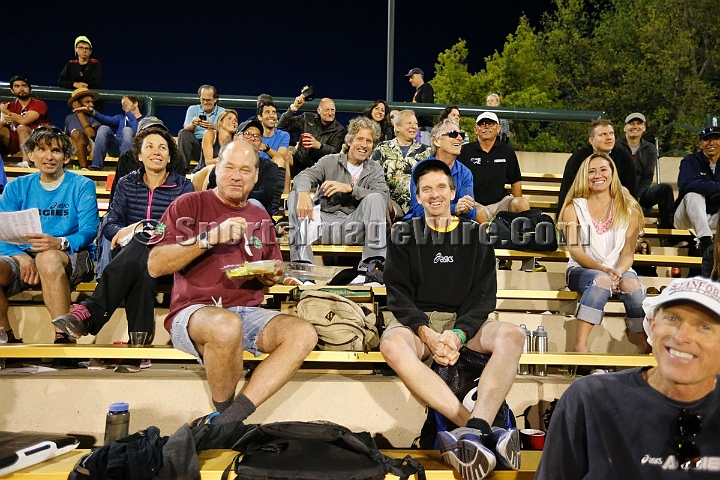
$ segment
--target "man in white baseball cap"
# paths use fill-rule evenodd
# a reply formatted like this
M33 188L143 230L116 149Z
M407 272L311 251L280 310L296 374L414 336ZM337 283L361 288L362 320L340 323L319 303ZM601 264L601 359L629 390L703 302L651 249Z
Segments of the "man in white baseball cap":
M606 375L593 375L577 380L565 392L553 413L536 479L563 478L618 478L651 479L688 478L681 472L688 469L715 479L720 473L720 388L717 381L720 370L720 284L705 278L675 279L659 296L647 298L642 304L646 314L646 328L658 366L630 369Z

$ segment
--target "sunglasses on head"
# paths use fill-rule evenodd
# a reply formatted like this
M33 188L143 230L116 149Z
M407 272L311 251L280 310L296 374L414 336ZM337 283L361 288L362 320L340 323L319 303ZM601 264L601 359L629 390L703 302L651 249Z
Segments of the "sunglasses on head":
M447 136L450 138L457 138L458 136L462 139L464 139L466 134L462 131L450 130L452 131L445 132L440 135L443 136Z
M53 125L43 125L36 128L35 127L35 131L49 131L53 133L61 135L65 135L65 132L59 128Z
M689 412L683 408L677 420L676 436L680 438L677 447L677 455L679 464L682 469L694 469L700 467L702 462L702 457L699 449L695 443L690 438L701 432L701 415Z

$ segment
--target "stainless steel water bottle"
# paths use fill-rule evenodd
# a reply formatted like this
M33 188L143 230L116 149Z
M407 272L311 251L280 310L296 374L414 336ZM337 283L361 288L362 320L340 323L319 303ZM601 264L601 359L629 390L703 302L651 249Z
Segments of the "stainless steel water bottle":
M532 352L532 340L531 331L527 328L525 324L520 324L520 328L524 330L525 334L525 339L523 347L523 354ZM528 375L530 372L530 366L527 364L519 364L518 367L517 373L521 375Z
M548 347L548 339L547 332L541 324L533 333L533 348L534 352L539 354L543 354L547 353ZM535 375L543 376L547 376L547 364L535 364Z

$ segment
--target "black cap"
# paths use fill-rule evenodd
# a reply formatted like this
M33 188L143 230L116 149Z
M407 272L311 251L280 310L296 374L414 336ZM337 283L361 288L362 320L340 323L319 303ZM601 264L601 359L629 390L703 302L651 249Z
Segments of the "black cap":
M703 129L700 134L700 138L703 140L710 136L715 135L716 135L720 136L720 126L710 126Z
M261 122L253 119L254 120L248 120L244 122L239 125L237 131L236 129L236 134L241 133L248 129L250 127L257 127L261 134L262 134L264 130Z
M424 77L424 71L419 68L413 68L404 76L406 77L410 77L415 74L419 74Z
M24 81L28 86L28 87L32 88L31 84L27 79L26 77L19 75L15 75L17 76L13 76L9 81L9 85L11 89L13 84L16 81Z
M451 171L448 165L444 162L440 160L434 159L427 159L417 163L412 172L412 178L416 185L418 184L420 178L426 171L431 170L441 170L449 176L451 176Z

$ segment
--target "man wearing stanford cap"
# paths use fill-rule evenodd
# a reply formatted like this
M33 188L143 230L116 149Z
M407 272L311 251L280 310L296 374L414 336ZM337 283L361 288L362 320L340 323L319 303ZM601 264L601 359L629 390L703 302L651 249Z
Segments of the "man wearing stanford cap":
M594 375L575 381L563 395L553 413L536 479L616 479L621 478L644 479L664 479L689 478L691 469L695 475L691 478L718 478L720 474L720 395L717 379L720 372L720 284L700 277L672 281L659 296L647 298L642 304L646 313L645 326L658 366L631 369L606 375Z

